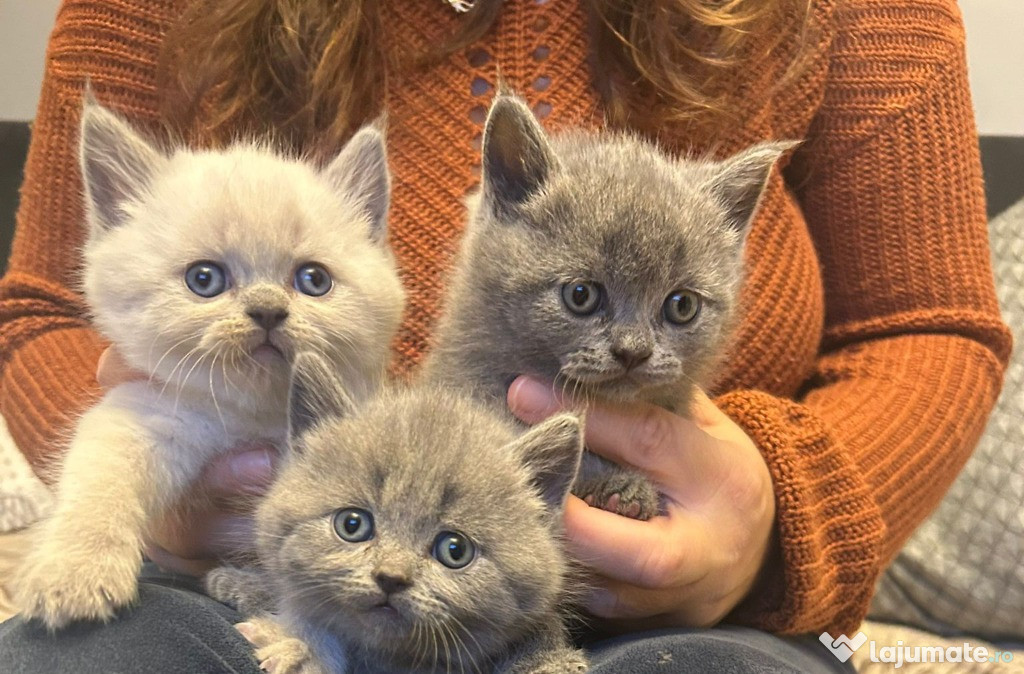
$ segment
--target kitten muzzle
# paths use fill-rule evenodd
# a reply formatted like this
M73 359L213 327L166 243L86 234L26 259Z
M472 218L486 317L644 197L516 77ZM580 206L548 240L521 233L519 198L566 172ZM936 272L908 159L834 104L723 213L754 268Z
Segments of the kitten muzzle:
M252 349L250 354L256 361L262 365L270 365L288 361L285 351L280 347L272 342L270 333L268 332L263 342L259 343Z

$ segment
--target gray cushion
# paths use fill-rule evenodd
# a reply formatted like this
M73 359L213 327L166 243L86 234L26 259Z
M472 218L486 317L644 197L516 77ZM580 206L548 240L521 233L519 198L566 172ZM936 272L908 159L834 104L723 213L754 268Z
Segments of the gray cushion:
M1024 347L1024 219L1024 201L1019 202L989 224L997 288L1004 317L1013 331L1016 345L1000 398L977 449L935 513L915 533L879 582L871 611L871 618L907 624L942 634L976 634L992 640L1024 641Z

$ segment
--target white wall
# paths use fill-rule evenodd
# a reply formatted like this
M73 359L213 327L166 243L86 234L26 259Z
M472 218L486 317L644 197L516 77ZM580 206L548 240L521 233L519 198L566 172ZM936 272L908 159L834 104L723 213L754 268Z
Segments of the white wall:
M0 0L0 121L11 120L28 120L34 117L42 75L46 43L60 0Z
M1007 135L1024 136L1024 0L960 0L968 34L968 52L974 98L980 133L988 135ZM59 0L0 0L0 120L27 120L34 116L46 41Z
M1024 136L1024 0L959 0L967 32L969 68L976 113L980 133L987 135L1003 135Z

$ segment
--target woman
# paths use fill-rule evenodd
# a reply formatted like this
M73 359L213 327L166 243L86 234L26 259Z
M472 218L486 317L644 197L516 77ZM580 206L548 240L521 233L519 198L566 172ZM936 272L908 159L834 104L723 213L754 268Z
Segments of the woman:
M770 635L855 633L878 573L939 499L969 454L997 395L1011 340L998 314L989 266L981 178L965 68L962 29L954 0L786 0L478 1L470 10L457 1L67 0L57 18L28 166L11 269L0 286L1 409L19 446L36 466L46 466L71 418L96 397L96 365L103 347L86 322L73 283L82 211L74 143L82 85L88 77L99 100L141 123L202 143L224 142L236 134L273 130L284 144L327 153L364 121L386 110L394 183L391 238L410 293L410 307L397 345L396 371L411 372L424 353L462 221L461 199L475 183L482 121L497 75L525 94L548 128L609 122L658 138L669 149L729 153L764 138L807 139L783 172L774 176L748 244L745 318L713 401L703 397L690 420L642 407L595 408L587 425L590 448L650 472L677 507L673 516L642 525L572 501L565 518L572 551L604 577L587 606L626 638L594 647L598 671L718 669L811 671L840 666L812 637L803 640ZM143 584L141 605L108 627L78 626L52 641L16 619L2 627L2 657L32 671L110 668L112 659L129 671L254 671L244 643L229 627L237 616L162 574ZM190 515L187 531L166 528L148 552L164 568L197 573L245 536L247 517L215 508ZM216 496L263 489L274 457L264 448L241 448L228 460L209 466L202 487ZM558 408L544 384L521 377L509 390L510 407L532 423ZM98 372L105 382L127 377L109 357Z

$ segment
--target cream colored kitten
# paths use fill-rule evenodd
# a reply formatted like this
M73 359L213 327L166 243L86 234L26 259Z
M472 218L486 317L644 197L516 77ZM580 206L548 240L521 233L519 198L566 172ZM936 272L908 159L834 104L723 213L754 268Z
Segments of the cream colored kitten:
M332 162L322 170L251 144L239 144L221 152L159 151L108 110L87 101L81 122L81 168L86 189L89 236L85 247L84 288L97 327L133 367L150 375L149 380L119 384L80 419L64 463L54 516L44 524L16 587L22 612L54 629L78 619L107 619L135 598L142 546L149 522L174 503L210 459L244 441L283 442L287 433L286 408L290 362L298 351L316 351L337 370L349 394L361 399L373 390L382 376L403 305L403 292L385 242L389 184L383 138L373 127L361 130Z

